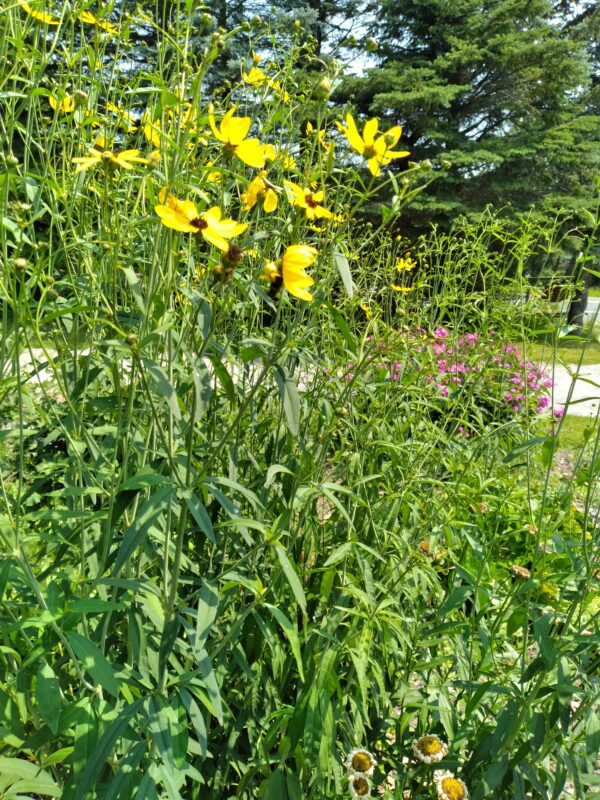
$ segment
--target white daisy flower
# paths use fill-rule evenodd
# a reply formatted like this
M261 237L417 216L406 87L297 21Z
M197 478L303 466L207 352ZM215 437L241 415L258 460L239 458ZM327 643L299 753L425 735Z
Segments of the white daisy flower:
M378 762L370 752L364 749L354 748L348 755L344 763L344 765L351 776L360 776L371 777Z
M419 760L427 764L440 761L448 754L448 745L435 735L427 734L412 742L412 748L414 756Z
M434 772L434 780L438 796L438 800L466 800L469 796L468 790L464 782L456 777L449 771L443 771L439 770Z

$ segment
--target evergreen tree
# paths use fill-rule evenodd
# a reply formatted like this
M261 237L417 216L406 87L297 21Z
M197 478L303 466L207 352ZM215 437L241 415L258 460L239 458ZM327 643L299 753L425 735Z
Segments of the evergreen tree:
M362 76L346 79L338 95L366 116L379 116L404 125L403 141L414 160L446 160L452 164L411 209L411 221L418 230L433 221L447 226L456 216L481 211L488 204L524 210L535 204L539 207L569 207L576 214L592 204L600 150L600 118L594 101L586 33L592 9L578 23L576 11L584 13L582 3L561 2L562 14L547 0L455 0L380 0L371 7L372 31L380 42L375 65Z

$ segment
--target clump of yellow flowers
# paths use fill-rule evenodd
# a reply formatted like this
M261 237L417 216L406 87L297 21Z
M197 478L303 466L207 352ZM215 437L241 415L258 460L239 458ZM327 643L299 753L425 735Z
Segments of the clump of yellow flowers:
M239 265L259 261L256 275L269 283L268 296L273 299L284 292L307 303L313 299L314 278L308 272L318 259L322 259L340 234L335 226L352 219L352 211L342 198L359 197L349 177L357 170L347 158L323 116L316 127L308 120L298 141L287 137L273 121L283 119L274 115L257 131L256 117L237 112L250 98L256 108L256 89L266 88L260 103L287 104L291 98L280 82L258 66L262 56L253 55L253 64L218 110L210 103L206 110L181 86L170 94L165 105L123 108L123 96L100 98L96 109L84 92L56 87L48 101L62 125L81 125L84 133L95 129L95 139L88 145L86 154L72 157L76 173L82 173L79 185L99 194L94 185L104 174L107 189L116 190L119 182L141 180L140 197L154 196L153 209L163 227L180 234L188 234L201 245L202 274L212 274L220 284L230 281ZM409 154L395 148L403 130L398 125L380 133L378 119L367 120L360 135L352 114L346 114L345 125L337 124L351 148L361 154L374 178L392 162ZM86 11L77 16L79 21L112 36L117 31L113 23ZM61 20L23 2L22 8L38 23L55 26ZM313 95L325 107L334 82L327 75L321 79ZM264 254L260 253L260 242L269 242ZM393 286L399 293L410 289ZM413 268L407 260L404 270Z

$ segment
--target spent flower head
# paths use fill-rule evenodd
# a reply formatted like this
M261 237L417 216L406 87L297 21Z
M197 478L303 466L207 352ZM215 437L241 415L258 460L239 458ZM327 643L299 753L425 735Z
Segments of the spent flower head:
M352 798L362 798L370 796L371 792L371 784L368 778L362 775L355 775L350 777L349 784L350 794Z

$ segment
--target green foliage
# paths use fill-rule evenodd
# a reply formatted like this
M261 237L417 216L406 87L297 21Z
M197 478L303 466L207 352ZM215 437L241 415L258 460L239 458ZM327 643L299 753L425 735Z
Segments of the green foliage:
M410 224L418 231L435 221L447 228L459 214L478 214L489 204L506 207L510 214L528 209L532 205L546 209L565 208L587 225L586 209L594 209L599 152L599 120L590 81L587 45L591 40L587 12L577 25L574 21L582 9L569 2L558 20L551 2L499 2L485 8L471 0L449 4L433 2L383 2L373 5L374 21L371 28L379 43L374 65L363 75L346 78L337 94L368 116L381 115L404 125L404 137L414 160L430 159L439 165L445 160L452 168L441 169L432 187L414 204Z

